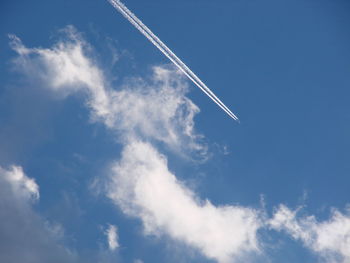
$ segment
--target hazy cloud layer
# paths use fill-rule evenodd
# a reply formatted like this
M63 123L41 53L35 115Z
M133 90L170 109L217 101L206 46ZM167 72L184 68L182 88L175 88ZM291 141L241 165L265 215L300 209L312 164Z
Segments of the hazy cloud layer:
M23 262L30 263L45 263L76 262L74 255L62 246L60 245L59 238L61 236L59 227L50 224L44 220L33 210L32 205L39 197L38 186L35 181L24 174L22 168L17 166L14 166L7 170L0 167L0 258L0 262L13 263Z
M82 262L87 263L111 263L119 262L118 255L106 250L92 251L90 256L77 253L74 248L69 248L64 245L64 230L60 224L49 222L38 214L33 207L39 200L39 188L35 181L24 173L22 167L18 166L13 166L8 169L0 168L0 262L9 263L17 263L21 262L30 263L78 263ZM116 226L111 226L107 229L109 249L114 250L119 246Z

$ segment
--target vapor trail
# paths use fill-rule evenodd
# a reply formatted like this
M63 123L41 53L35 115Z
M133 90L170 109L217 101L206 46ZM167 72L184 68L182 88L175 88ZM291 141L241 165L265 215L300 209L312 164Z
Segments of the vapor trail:
M117 10L121 12L123 16L127 18L129 22L130 22L149 40L166 56L194 83L205 93L216 103L230 116L235 119L237 118L228 110L228 109L222 107L222 105L216 101L216 98L214 97L202 87L200 83L199 84L197 80L195 80L191 73L190 73L185 69L186 65L183 64L181 60L180 61L170 53L162 47L164 46L166 47L164 43L159 43L156 38L154 38L146 32L144 28L139 25L128 13L115 2L113 0L109 0L114 7L118 9ZM182 63L183 65L180 64ZM182 66L184 65L185 67Z
M182 61L145 25L119 0L107 0L137 29L169 59L197 86L234 120L238 120L237 116L228 109L225 105L189 68Z
M204 92L216 103L229 115L234 119L238 120L236 116L232 113L208 87L188 68L166 45L140 20L119 0L112 0L111 3L142 33L153 43L157 46L157 48L161 50L163 54L164 54L176 65Z

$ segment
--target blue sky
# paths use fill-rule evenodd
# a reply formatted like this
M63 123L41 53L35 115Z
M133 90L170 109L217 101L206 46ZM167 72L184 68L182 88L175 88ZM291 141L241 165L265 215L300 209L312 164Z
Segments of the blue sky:
M106 1L42 1L13 1L2 1L0 8L0 262L99 262L104 263L139 262L333 262L346 263L350 261L349 162L350 130L349 107L350 63L349 3L345 1L264 1L124 0L125 4L186 63L239 118L241 123L233 121L202 92L173 66L155 47Z

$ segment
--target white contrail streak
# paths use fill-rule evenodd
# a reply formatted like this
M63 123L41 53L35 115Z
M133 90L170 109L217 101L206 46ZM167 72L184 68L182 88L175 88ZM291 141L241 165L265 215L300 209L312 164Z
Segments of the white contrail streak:
M219 106L223 110L232 118L238 121L237 116L228 109L225 105L189 68L160 40L147 26L143 24L141 20L140 20L119 0L108 0L112 5L114 7L138 30L152 43L170 60L198 87Z
M202 87L201 82L202 81L197 81L198 77L192 72L191 72L185 64L179 59L174 55L170 54L173 53L166 47L164 43L158 43L155 38L151 36L131 17L112 0L108 0L112 3L112 5L116 7L118 11L120 11L123 15L125 17L148 39L166 56L193 82L217 104L231 117L236 120L238 120L236 116L220 101L218 102L216 97L207 87L206 89ZM164 45L171 53L167 52L168 51L163 48Z
M171 57L170 60L176 65L204 92L216 103L229 115L234 119L239 120L220 100L187 66L150 30L147 26L143 24L141 20L140 20L122 3L118 0L113 0L116 4L118 9L129 21L133 20L133 22L138 24L137 28L149 39L152 39L159 44L155 46L157 46L169 59L169 55ZM146 34L143 32L146 31Z
M216 96L192 71L167 47L147 26L143 24L141 20L140 20L122 3L118 0L110 1L115 8L123 14L126 18L158 48L164 54L177 66L204 92L216 103L229 115L234 119L238 120L237 118Z

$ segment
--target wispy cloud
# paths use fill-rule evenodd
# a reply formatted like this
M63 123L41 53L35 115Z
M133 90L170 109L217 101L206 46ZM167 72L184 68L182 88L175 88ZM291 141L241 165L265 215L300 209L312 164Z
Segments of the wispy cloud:
M273 218L269 221L270 227L279 231L284 231L292 236L294 239L302 241L305 246L313 251L317 255L322 258L326 262L334 262L332 263L341 262L346 263L350 262L350 213L344 214L339 211L334 209L329 220L321 222L318 222L314 216L298 216L298 210L294 211L283 205L281 205L276 211Z
M153 67L153 75L149 80L133 79L117 90L112 88L95 61L91 59L91 48L79 35L72 26L66 29L68 34L66 39L58 43L49 49L27 48L21 42L19 38L12 36L11 46L19 55L15 60L18 69L25 73L31 78L40 78L43 86L52 90L62 97L75 93L84 93L87 97L86 105L91 109L91 118L95 121L101 121L109 128L117 133L121 141L125 141L130 137L136 136L155 140L164 143L174 150L179 151L186 149L195 151L205 156L206 151L206 145L197 142L202 137L194 132L194 117L199 111L198 107L185 96L188 90L187 84L177 72L167 67Z

